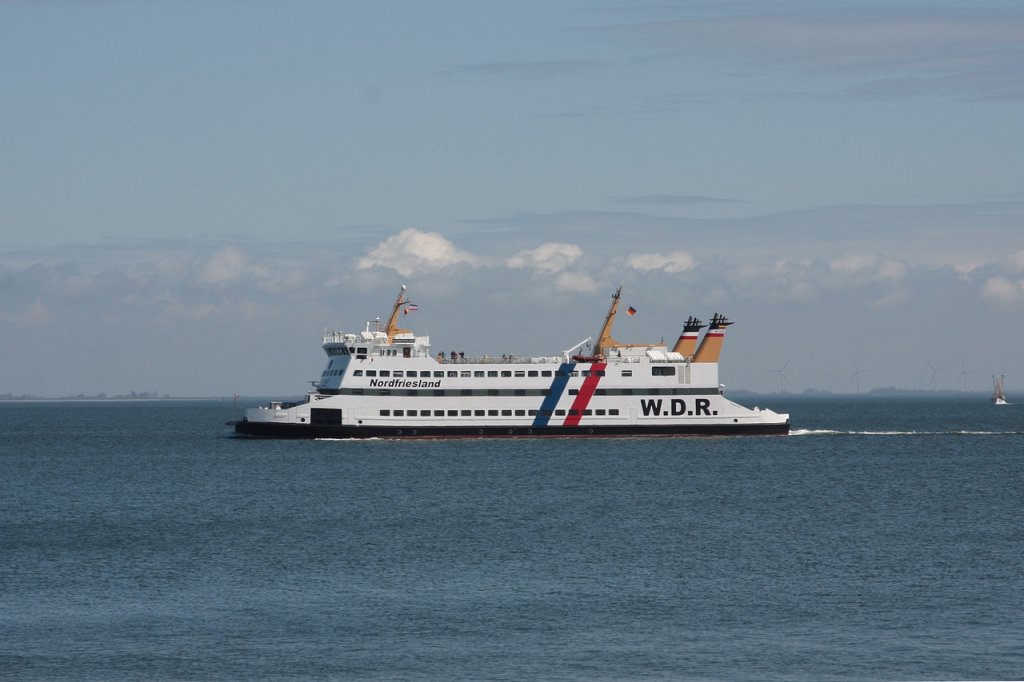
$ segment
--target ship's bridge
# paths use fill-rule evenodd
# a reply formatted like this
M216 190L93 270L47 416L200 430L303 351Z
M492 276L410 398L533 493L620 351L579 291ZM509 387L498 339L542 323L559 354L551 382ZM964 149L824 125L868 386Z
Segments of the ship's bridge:
M430 356L430 345L429 336L416 336L410 332L398 333L389 341L387 332L368 329L358 333L350 333L335 331L324 332L323 349L328 356L350 356L360 361L374 357L402 357L406 358Z

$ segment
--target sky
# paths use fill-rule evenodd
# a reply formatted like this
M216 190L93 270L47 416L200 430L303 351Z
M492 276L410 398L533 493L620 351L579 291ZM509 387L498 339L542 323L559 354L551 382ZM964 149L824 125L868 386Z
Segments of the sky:
M625 343L673 343L688 315L732 318L720 366L725 390L866 392L874 388L991 391L993 374L1005 374L1009 392L1024 386L1024 6L1007 0L977 3L816 1L313 2L0 0L0 394L58 396L152 392L177 396L300 396L323 368L322 331L355 331L388 312L402 284L420 309L402 321L431 339L435 351L551 356L597 334L616 288L638 314L619 317L614 336Z

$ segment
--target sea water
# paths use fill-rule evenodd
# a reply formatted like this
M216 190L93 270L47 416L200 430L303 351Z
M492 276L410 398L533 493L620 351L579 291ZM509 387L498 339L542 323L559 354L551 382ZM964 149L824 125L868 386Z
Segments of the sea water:
M804 398L777 396L742 400L792 413L793 436L666 439L399 441L275 441L228 438L224 422L239 415L231 402L51 402L0 404L0 678L7 680L708 680L1003 679L1024 677L1024 405L994 407L983 395L936 398Z

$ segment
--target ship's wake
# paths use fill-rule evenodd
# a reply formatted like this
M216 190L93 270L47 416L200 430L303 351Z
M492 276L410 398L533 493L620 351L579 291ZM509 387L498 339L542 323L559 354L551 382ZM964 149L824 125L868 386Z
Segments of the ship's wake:
M790 436L1019 436L1024 435L1023 431L955 430L928 431L908 430L847 430L825 429L791 429Z

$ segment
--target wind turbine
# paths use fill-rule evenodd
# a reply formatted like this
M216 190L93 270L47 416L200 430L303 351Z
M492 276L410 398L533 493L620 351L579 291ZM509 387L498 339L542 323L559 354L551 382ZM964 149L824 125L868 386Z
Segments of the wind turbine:
M858 394L861 392L860 387L860 375L866 372L866 370L861 370L855 358L852 361L855 371L853 375L852 380L856 381L857 392Z
M962 370L958 378L960 381L963 391L966 392L967 390L967 381L966 377L971 373L966 367L965 361L962 360Z
M781 368L777 369L769 370L779 374L780 382L780 393L785 393L785 380L786 378L785 371L788 366L789 362L788 359Z
M941 367L937 368L933 366L930 362L926 362L931 371L931 389L934 393L936 390L936 377L938 373L947 369L946 367Z

